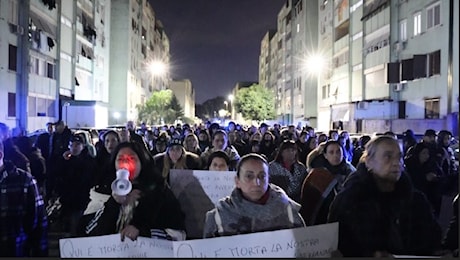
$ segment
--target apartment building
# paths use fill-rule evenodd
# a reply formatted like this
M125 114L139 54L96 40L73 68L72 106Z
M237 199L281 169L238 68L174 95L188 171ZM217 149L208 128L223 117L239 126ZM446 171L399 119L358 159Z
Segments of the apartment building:
M458 2L449 0L430 1L426 0L317 0L317 17L313 13L310 1L291 1L286 2L278 14L278 40L277 57L277 94L278 120L284 124L293 123L302 118L314 118L315 108L308 107L313 101L306 99L302 102L295 97L304 90L305 96L311 96L308 86L315 83L308 82L308 67L304 73L296 61L309 56L311 51L315 51L314 44L304 50L299 43L317 37L317 54L321 55L326 65L324 69L316 73L317 88L316 123L312 120L304 121L322 131L332 128L343 128L353 132L365 132L369 133L387 131L402 132L409 128L421 133L427 128L452 130L458 136L458 48L452 48L458 45ZM310 24L309 18L317 22L317 30L302 34L301 24Z
M195 91L190 80L186 79L181 80L171 80L169 85L169 89L171 89L178 100L184 112L184 116L194 121L195 117Z
M0 120L13 128L17 127L23 132L44 128L45 123L61 119L67 121L68 111L79 111L68 106L95 104L92 109L99 127L104 127L108 124L138 119L136 105L144 103L155 89L165 89L168 84L169 77L167 72L161 75L153 75L148 68L151 61L160 61L165 64L169 64L169 41L159 20L155 19L155 13L147 0L77 0L73 1L11 0L0 0L0 52L2 57L9 57L0 60L0 81L5 86L0 88Z
M169 41L161 23L156 19L154 11L147 0L112 0L112 4L111 29L110 34L112 43L110 53L110 63L109 124L117 122L125 122L128 120L137 120L137 105L144 104L154 90L160 90L165 89L168 84L169 76L166 70L162 75L157 75L149 69L152 62L161 62L164 64L169 64Z

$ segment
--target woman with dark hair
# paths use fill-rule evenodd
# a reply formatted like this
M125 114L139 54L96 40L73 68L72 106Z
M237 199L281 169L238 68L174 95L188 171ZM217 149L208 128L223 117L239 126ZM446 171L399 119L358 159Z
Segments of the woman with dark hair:
M126 195L117 195L114 191L109 199L100 210L96 213L94 218L86 225L85 233L90 236L94 236L120 233L122 241L127 237L134 241L138 236L166 238L172 240L181 240L185 239L185 233L184 214L181 210L179 203L162 177L160 172L156 171L153 165L153 161L146 148L140 144L133 142L124 142L119 144L113 152L111 159L110 170L115 176L116 171L122 169L129 171L129 179L132 184L132 190Z
M431 156L430 153L430 147L423 142L420 142L413 146L411 154L404 161L406 166L406 170L411 179L413 186L424 193L431 204L433 208L435 216L439 217L442 200L442 193L440 183L440 176L442 171Z
M207 165L207 169L211 171L229 171L229 168L230 160L228 156L225 152L221 151L216 151L210 154Z
M102 145L97 153L96 160L96 165L95 176L93 176L93 184L90 193L90 201L86 207L81 220L83 224L93 217L95 212L100 209L109 198L112 192L111 188L111 184L115 178L115 174L110 170L111 160L111 154L120 142L120 136L115 130L108 130L101 135L101 141Z
M275 155L276 148L276 143L275 136L269 131L268 131L263 134L262 139L260 142L260 154L263 154L269 161L273 160L273 158Z
M311 170L302 185L301 203L302 207L300 212L308 225L315 225L327 223L327 218L329 207L335 196L342 188L343 183L348 176L356 170L351 164L344 159L343 154L343 148L337 140L329 140L324 145L321 156L325 159L322 163ZM321 186L317 184L321 182Z
M230 168L231 170L235 169L235 167L240 158L240 156L237 150L233 146L229 145L227 133L223 130L220 129L215 131L214 135L212 137L212 145L205 150L204 151L200 156L204 164L208 161L209 156L212 152L220 150L223 151L229 156L230 160Z
M269 168L268 163L263 156L256 154L247 154L241 158L238 164L235 179L235 187L230 196L221 199L217 202L216 207L206 213L203 235L204 238L223 236L227 236L258 232L271 231L305 226L302 218L298 212L300 205L288 197L281 188L273 184L269 183Z
M283 189L290 198L297 202L300 202L300 197L302 184L304 180L307 175L307 171L305 165L298 160L298 151L296 142L293 140L286 140L281 143L277 153L273 161L269 162L270 176L270 182L278 186Z

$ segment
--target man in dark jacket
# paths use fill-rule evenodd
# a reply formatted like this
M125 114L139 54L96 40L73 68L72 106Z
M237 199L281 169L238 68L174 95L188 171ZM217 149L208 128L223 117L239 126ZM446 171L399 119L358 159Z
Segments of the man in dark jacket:
M54 124L52 122L48 122L46 125L46 132L40 134L37 138L34 144L34 146L40 149L43 157L47 160L50 152L50 139L53 132L53 128Z
M0 191L0 206L0 257L42 257L48 255L47 223L46 212L42 198L40 194L35 180L32 175L16 167L10 161L4 161L4 149L3 144L0 139Z
M58 175L60 171L58 162L62 157L63 153L68 150L68 146L70 139L72 135L71 131L65 124L62 120L55 123L55 132L51 135L50 140L50 151L49 156L47 162L47 173L46 188L47 200L51 197L55 195L55 180Z
M84 141L80 135L77 134L72 136L69 145L69 150L64 153L59 161L60 167L60 171L56 179L56 189L60 197L60 201L62 205L62 213L63 227L65 232L73 236L77 235L77 230L78 222L82 215L89 201L89 192L92 185L96 166L94 159L87 152L83 152L84 148Z

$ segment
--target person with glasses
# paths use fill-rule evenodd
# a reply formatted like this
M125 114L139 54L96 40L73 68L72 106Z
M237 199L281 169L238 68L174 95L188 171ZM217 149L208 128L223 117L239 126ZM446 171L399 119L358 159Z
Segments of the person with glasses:
M288 197L284 191L279 187L273 184L269 183L269 165L266 159L262 155L251 153L242 157L237 167L237 172L235 178L235 187L230 196L224 197L217 202L216 207L206 213L203 236L205 238L243 234L294 228L306 226L299 212L300 205Z

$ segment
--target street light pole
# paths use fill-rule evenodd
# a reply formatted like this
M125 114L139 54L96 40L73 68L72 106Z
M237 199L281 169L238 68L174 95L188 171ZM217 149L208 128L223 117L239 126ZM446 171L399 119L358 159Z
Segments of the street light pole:
M232 104L234 96L231 94L229 94L228 98L230 106L230 110L231 118L232 119L234 118L233 109L233 102Z

